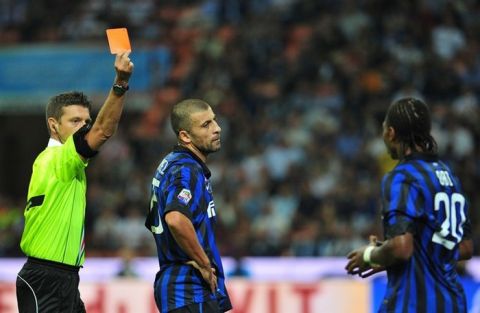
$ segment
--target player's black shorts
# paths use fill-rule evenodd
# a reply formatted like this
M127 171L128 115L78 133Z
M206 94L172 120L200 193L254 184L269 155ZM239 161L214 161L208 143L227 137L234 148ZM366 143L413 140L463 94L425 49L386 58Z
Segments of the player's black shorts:
M207 302L191 304L171 311L168 313L221 313L223 312L219 309L218 302L216 301L209 301Z
M46 313L51 312L74 313L86 313L85 308L78 289L79 281L78 267L71 266L63 264L29 257L27 261L17 276L16 285L17 302L19 313Z

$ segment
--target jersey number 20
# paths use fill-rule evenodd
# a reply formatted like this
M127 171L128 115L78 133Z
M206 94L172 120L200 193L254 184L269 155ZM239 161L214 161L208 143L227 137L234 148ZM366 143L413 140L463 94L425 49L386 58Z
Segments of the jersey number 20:
M458 243L462 240L463 232L463 225L466 220L464 209L465 209L465 199L463 195L458 193L454 193L450 196L444 192L439 192L435 194L434 203L434 208L436 212L442 208L445 210L445 218L441 226L441 230L434 233L432 240L434 242L442 245L451 251L455 246ZM450 236L454 238L454 241L446 238ZM457 213L460 213L460 219L459 221Z

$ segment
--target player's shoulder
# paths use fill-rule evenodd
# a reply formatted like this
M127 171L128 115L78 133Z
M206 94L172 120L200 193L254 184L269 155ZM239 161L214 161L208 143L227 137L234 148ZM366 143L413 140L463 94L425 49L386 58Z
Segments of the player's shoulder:
M408 171L406 166L405 163L399 163L392 169L386 173L385 173L384 177L387 178L400 177L405 176Z
M187 153L176 152L172 152L163 159L158 168L160 172L176 174L179 173L185 173L185 174L189 173L193 174L198 172L202 170L201 166Z
M393 169L385 174L382 180L383 184L398 184L409 183L415 180L416 179L414 173L413 173L411 168L404 163L400 163L402 164L399 164Z
M396 175L414 176L418 174L424 174L429 172L433 170L432 164L436 164L434 162L422 159L407 159L399 162L392 172Z

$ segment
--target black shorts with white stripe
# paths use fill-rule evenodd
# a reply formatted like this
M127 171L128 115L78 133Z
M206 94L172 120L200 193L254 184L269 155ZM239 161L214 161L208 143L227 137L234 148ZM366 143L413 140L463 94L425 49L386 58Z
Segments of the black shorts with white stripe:
M19 313L57 312L72 313L86 313L85 308L80 296L78 288L79 282L79 276L78 272L79 268L59 263L33 258L29 258L17 276L16 285L17 301Z

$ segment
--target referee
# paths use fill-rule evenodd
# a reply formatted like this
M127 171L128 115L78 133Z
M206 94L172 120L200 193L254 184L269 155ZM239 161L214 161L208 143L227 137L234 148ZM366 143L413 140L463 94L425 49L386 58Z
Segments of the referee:
M113 87L92 126L90 114L91 105L85 94L78 92L72 92L60 94L52 98L47 105L46 112L47 125L50 136L47 148L39 154L34 162L25 211L25 226L20 245L27 258L26 263L18 274L16 283L18 308L20 313L75 312L86 312L78 290L79 280L79 270L85 259L84 226L86 199L86 180L85 169L88 164L88 160L96 154L98 150L115 132L123 109L124 94L128 87L128 82L133 69L133 64L129 58L129 52L116 55L114 64L116 75Z

